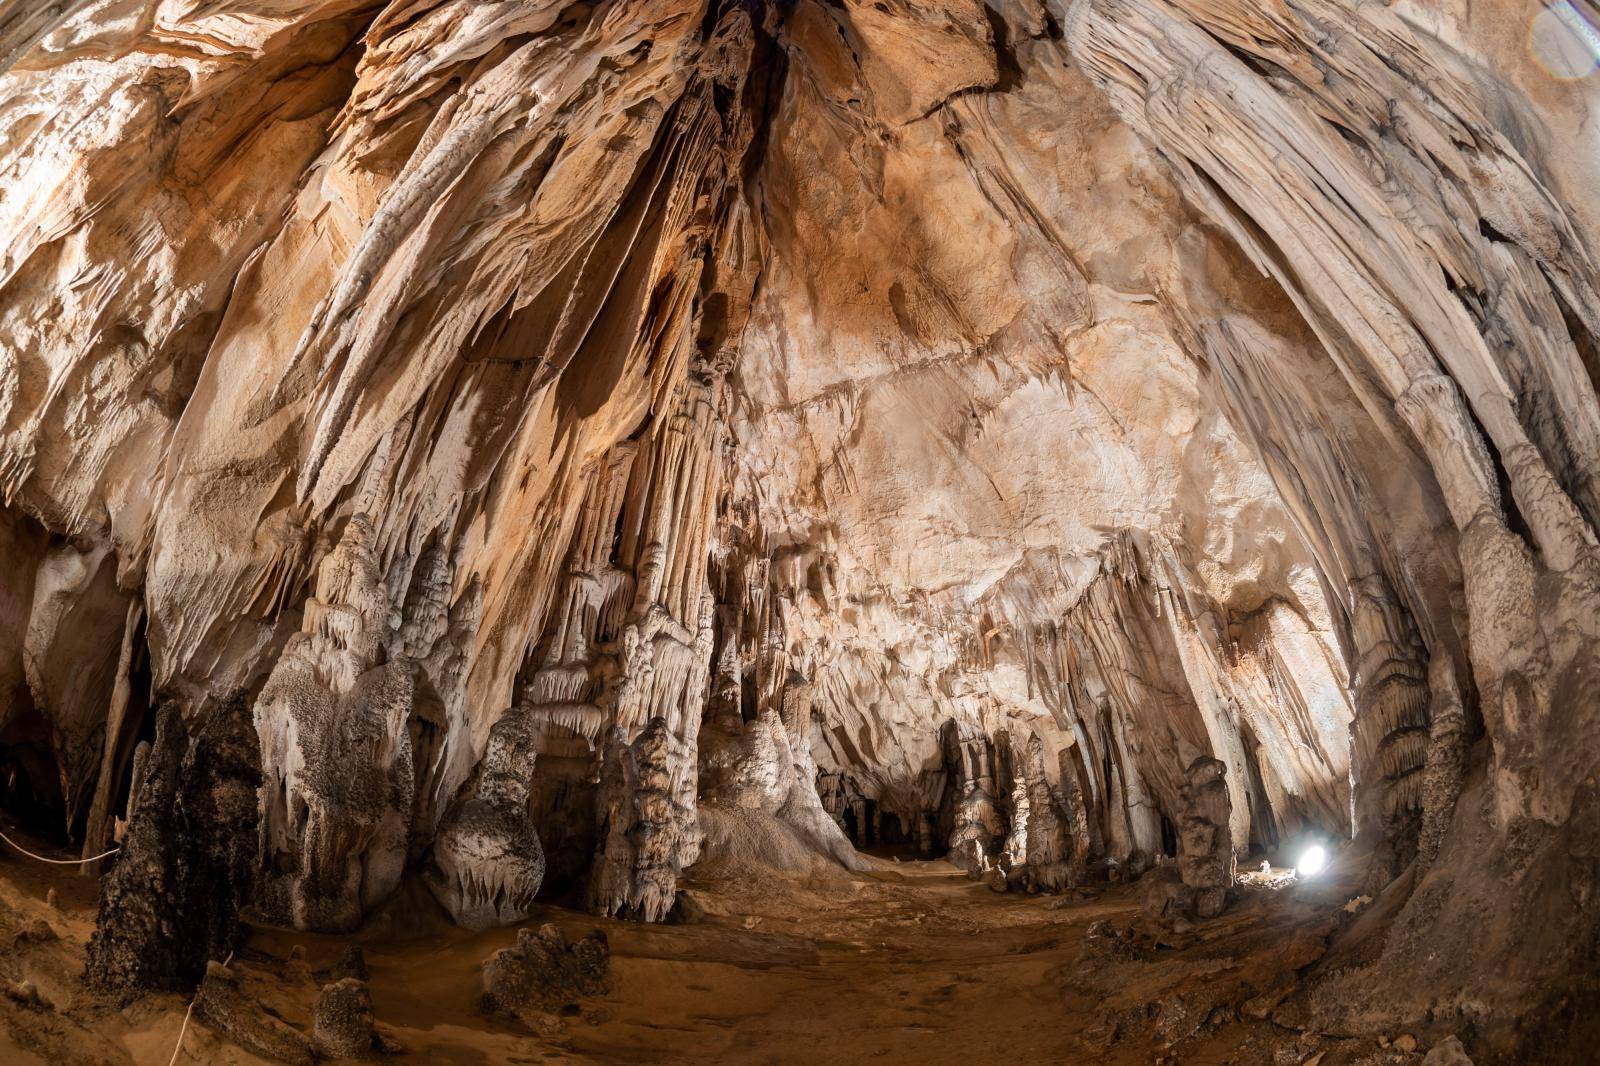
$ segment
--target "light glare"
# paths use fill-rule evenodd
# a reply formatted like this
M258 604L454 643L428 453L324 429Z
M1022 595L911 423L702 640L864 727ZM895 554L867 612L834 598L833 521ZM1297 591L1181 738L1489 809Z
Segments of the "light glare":
M1296 866L1296 873L1302 877L1311 877L1321 872L1326 867L1327 857L1324 848L1319 845L1313 845L1302 854Z
M1541 10L1531 24L1529 36L1530 49L1534 57L1551 76L1559 80L1575 80L1586 77L1600 67L1600 31L1568 0L1562 0Z

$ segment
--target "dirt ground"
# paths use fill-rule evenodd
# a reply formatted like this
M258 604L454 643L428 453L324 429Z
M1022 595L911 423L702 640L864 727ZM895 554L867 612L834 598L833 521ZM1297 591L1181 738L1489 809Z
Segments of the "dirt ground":
M395 1059L444 1064L601 1063L1272 1063L1421 1062L1421 1050L1387 1043L1399 1033L1340 1040L1295 1032L1270 1020L1297 971L1318 959L1351 898L1350 877L1331 876L1278 891L1246 890L1225 916L1176 934L1155 935L1139 919L1137 886L1107 886L1082 898L996 894L943 862L881 862L874 873L800 882L747 871L688 883L693 922L648 927L551 907L533 919L557 923L571 937L600 927L609 937L616 979L613 993L584 1002L553 1034L518 1031L478 1012L479 964L516 938L512 928L473 934L451 927L416 893L397 901L352 939L259 928L233 965L242 986L263 1011L309 1032L312 1003L336 956L353 939L364 947L378 1027L404 1050ZM170 1062L188 1002L183 997L158 995L122 1008L89 995L77 981L94 915L95 883L66 868L41 867L7 850L0 862L0 980L0 1063ZM176 1062L251 1063L259 1061L192 1021ZM32 981L44 1003L31 1002L19 981Z

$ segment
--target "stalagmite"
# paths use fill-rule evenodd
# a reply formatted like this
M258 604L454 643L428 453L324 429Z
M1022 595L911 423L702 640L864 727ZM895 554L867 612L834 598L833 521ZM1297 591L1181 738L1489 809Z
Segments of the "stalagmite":
M975 878L991 869L1007 835L1008 828L996 799L999 788L994 767L997 753L988 738L962 730L955 722L949 722L942 732L945 757L949 775L950 828L948 833L950 861Z
M673 740L664 717L653 718L630 745L619 728L606 740L600 781L599 844L590 878L590 904L596 911L660 922L675 904L677 876L699 856L699 830L693 810L674 800L673 767L687 756L673 749Z
M514 923L527 918L544 875L545 861L540 841L530 819L531 782L537 767L537 728L526 713L513 709L494 725L480 766L447 813L430 852L432 864L425 876L429 887L458 924L471 928Z
M1227 767L1219 760L1201 756L1187 768L1182 793L1183 806L1178 826L1179 840L1179 866L1184 885L1191 891L1194 911L1200 918L1213 918L1222 912L1235 879L1235 849L1229 837L1230 802L1224 779Z
M141 788L140 812L131 821L124 850L105 881L94 940L89 947L88 982L110 992L129 993L142 988L177 990L193 983L196 962L203 969L206 959L186 959L167 949L183 924L180 846L176 841L181 831L175 808L180 767L187 739L176 707L168 707L160 716L152 763Z
M596 931L570 943L560 929L550 924L537 929L521 929L515 946L502 950L482 964L482 1007L489 1012L516 1018L536 1029L557 1011L579 1000L608 992L613 983L609 944L604 934Z
M313 1038L318 1049L328 1056L365 1056L376 1050L376 1033L374 1028L371 995L364 982L354 978L344 978L324 987L318 998L315 1010Z
M1036 736L1029 740L1026 751L1026 767L1024 773L1028 803L1025 843L1026 879L1031 886L1057 891L1069 886L1079 877L1085 856L1083 852L1073 853L1073 838L1068 827L1068 819L1046 775L1042 741Z
M307 600L305 630L291 639L256 701L255 716L261 739L267 818L263 833L266 854L275 872L262 891L267 912L302 928L346 930L355 928L366 911L397 889L405 863L418 783L409 722L418 699L418 668L402 656L381 661L391 610L376 563L371 522L356 515L318 570L317 595Z
M244 942L243 912L251 905L258 878L255 853L260 820L257 806L260 754L243 700L234 697L214 707L194 738L188 736L177 708L169 703L160 710L148 765L138 784L139 798L121 849L105 879L95 937L89 944L87 978L91 986L124 995L140 990L188 990L204 976L207 961L229 957Z

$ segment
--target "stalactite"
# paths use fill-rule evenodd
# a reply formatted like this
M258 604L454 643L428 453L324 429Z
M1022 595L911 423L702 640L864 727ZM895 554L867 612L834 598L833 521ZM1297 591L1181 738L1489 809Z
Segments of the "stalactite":
M1330 1015L1384 1017L1418 1011L1420 987L1472 1000L1519 948L1501 940L1486 951L1461 939L1445 914L1475 913L1506 925L1523 905L1487 871L1521 882L1534 855L1556 847L1582 775L1556 751L1584 733L1590 716L1557 695L1594 668L1597 574L1594 440L1600 409L1583 361L1600 301L1594 260L1581 226L1526 156L1531 142L1509 136L1486 111L1495 86L1441 39L1429 38L1392 8L1334 0L1289 0L1251 9L1183 0L1079 0L1068 14L1067 37L1077 60L1124 120L1154 147L1189 201L1284 292L1342 382L1328 398L1352 397L1365 418L1342 417L1344 430L1288 440L1278 427L1256 439L1261 452L1291 457L1275 466L1280 482L1298 477L1295 493L1330 587L1350 601L1348 635L1358 702L1356 769L1367 780L1357 809L1423 825L1416 836L1391 824L1387 846L1445 853L1440 837L1457 842L1463 877L1426 864L1376 963L1329 978L1316 1003ZM1470 673L1491 752L1483 804L1454 804L1469 716L1455 710L1457 674ZM1224 364L1242 390L1288 396L1280 412L1308 406L1306 386L1252 358ZM1399 514L1368 487L1393 485L1397 469L1421 490L1395 499ZM1207 293L1174 277L1176 298L1206 305ZM1355 472L1329 475L1319 449ZM1561 304L1570 313L1540 318L1530 309ZM1499 839L1523 858L1502 866ZM1581 937L1586 920L1571 914L1563 926Z
M1395 1033L1460 1017L1504 1059L1540 1057L1536 1039L1593 999L1590 822L1600 638L1600 285L1594 242L1592 0L1539 7L1323 0L1139 0L578 4L405 0L117 5L79 0L0 14L0 631L0 800L68 835L74 855L124 843L92 956L114 986L174 982L141 953L192 911L183 971L234 935L218 911L252 906L272 923L350 931L419 876L460 924L522 921L537 895L646 921L697 914L681 878L847 877L874 864L850 846L949 858L998 889L1067 889L1140 876L1176 833L1178 860L1149 873L1151 912L1165 923L1219 913L1235 856L1284 862L1315 839L1375 897L1294 969L1306 992L1267 1005L1276 1029ZM219 965L197 1010L242 1040L245 979ZM217 774L173 746L248 713L247 736L219 739ZM259 827L240 803L254 739L260 753ZM218 848L186 851L186 823Z

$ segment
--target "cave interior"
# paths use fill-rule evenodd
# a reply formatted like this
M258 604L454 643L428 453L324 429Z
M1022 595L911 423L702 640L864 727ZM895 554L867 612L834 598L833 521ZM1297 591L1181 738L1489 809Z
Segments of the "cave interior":
M1600 1032L1600 17L1595 0L38 0L0 0L0 942L0 1058L19 1063L398 1061L1461 1064L1590 1063Z

